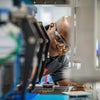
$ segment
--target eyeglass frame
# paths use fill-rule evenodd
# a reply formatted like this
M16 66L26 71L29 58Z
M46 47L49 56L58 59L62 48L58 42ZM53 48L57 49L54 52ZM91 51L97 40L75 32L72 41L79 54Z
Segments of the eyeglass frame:
M55 24L55 28L54 32L55 38L57 42L62 43L65 45L65 48L69 48L69 45L66 44L64 40L60 35L60 34L57 30L57 26L55 22L54 26ZM60 41L58 40L57 39L57 35L59 37Z

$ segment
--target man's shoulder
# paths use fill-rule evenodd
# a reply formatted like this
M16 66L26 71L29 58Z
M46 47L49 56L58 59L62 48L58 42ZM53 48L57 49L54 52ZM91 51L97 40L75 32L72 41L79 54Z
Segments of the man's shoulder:
M57 56L48 58L47 60L52 62L53 61L63 62L65 58L65 55L60 55L62 56Z

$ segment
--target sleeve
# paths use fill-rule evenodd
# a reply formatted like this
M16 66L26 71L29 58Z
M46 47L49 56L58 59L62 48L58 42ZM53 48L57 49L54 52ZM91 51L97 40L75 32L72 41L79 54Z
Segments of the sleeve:
M51 74L52 78L54 82L65 79L69 78L68 77L68 73L69 75L68 70L68 65L69 63L67 59L64 60L63 58L63 62L60 62L62 66Z
M59 63L59 58L58 57L55 59L50 59L46 64L47 72L44 74L51 74L55 72L62 67L62 63L60 61Z

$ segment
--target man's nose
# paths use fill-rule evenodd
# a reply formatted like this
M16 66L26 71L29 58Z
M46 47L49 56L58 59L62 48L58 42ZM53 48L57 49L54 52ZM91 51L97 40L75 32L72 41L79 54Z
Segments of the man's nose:
M58 48L61 52L64 48L65 50L65 45L63 44L58 44L57 46L57 50Z

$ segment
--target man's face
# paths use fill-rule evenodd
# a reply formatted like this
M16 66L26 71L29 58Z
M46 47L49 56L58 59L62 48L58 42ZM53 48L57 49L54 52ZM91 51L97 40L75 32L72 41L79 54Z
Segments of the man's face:
M57 25L57 23L51 23L48 30L47 31L49 37L51 41L50 40L51 43L50 44L49 51L51 56L55 56L62 55L66 54L66 53L69 49L69 44L70 46L69 41L69 37L67 33L68 31L66 33L66 24L62 22L61 21L60 25Z

